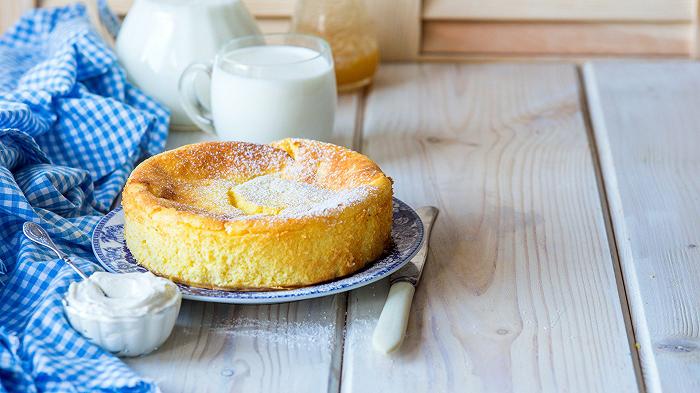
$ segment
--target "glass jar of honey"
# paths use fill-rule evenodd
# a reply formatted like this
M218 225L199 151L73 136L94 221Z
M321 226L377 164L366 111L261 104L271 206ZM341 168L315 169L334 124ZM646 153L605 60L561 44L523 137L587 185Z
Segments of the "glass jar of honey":
M362 0L298 0L294 11L292 30L296 32L320 36L329 42L333 55L337 85L340 92L354 90L370 84L375 73L379 62L379 53L377 40L373 27Z

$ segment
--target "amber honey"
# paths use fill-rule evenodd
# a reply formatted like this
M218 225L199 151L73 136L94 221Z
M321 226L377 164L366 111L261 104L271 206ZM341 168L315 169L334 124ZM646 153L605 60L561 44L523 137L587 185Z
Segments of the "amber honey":
M360 37L351 37L347 41L330 39L334 59L336 80L339 91L343 91L350 90L364 86L370 83L378 65L379 59L379 52L376 42L370 37Z
M365 12L363 3L355 0L300 0L297 4L293 22L293 30L300 33L316 35L321 37L328 41L331 47L334 62L336 81L339 91L350 91L368 85L372 80L379 62L379 54L378 45L370 21Z

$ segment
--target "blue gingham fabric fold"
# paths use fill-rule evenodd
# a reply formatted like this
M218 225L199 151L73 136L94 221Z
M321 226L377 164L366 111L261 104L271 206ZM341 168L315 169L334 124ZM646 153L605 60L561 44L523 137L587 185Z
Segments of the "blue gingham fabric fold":
M89 240L95 224L110 207L137 161L162 150L167 136L168 114L166 109L129 84L114 55L91 26L84 6L75 5L53 9L32 10L0 38L0 392L143 392L158 391L154 384L139 377L117 358L95 346L70 327L64 315L61 300L70 283L80 278L46 249L34 245L20 233L23 221L37 222L47 229L58 245L87 271L96 270Z

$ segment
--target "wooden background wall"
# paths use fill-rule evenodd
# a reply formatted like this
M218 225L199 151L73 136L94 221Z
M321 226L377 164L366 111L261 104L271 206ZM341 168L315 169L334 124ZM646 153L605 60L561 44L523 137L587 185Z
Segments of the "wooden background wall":
M374 18L384 60L457 59L479 59L525 57L537 57L541 58L629 56L696 57L698 37L697 18L697 0L420 0L365 0L371 14ZM272 32L287 31L295 0L244 0L265 31ZM68 0L3 0L0 4L0 32L13 23L24 10L36 6L45 6L71 2ZM122 15L126 14L133 0L109 0L115 11ZM82 0L89 4L96 0Z

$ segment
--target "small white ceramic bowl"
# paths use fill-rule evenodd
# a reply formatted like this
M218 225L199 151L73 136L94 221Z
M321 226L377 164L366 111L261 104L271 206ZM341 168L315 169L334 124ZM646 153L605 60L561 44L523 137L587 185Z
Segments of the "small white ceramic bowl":
M147 314L137 317L108 317L92 315L78 310L63 300L64 309L70 323L77 331L101 347L119 356L130 357L145 355L153 351L166 341L173 329L181 306L181 296L178 291L178 300L157 313Z

